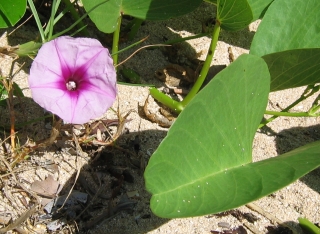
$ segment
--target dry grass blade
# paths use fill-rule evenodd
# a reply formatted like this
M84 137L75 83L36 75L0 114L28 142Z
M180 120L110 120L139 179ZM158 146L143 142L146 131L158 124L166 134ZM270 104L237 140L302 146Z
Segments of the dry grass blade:
M295 229L288 225L287 225L283 222L274 216L265 211L261 208L253 203L250 203L246 205L248 208L259 213L270 220L273 223L277 223L282 226L289 228L292 232L293 234L297 234L298 233Z
M55 122L53 127L52 128L50 136L48 139L46 139L36 142L37 143L33 146L30 146L27 144L21 149L18 155L17 154L15 160L11 165L13 168L17 163L21 162L24 158L26 156L30 153L39 148L43 148L49 146L53 144L58 136L59 136L62 122L61 118L60 120L56 121Z
M37 205L34 205L31 209L27 211L22 214L21 215L19 218L14 221L9 225L7 227L3 228L0 229L0 233L5 233L17 227L27 220L36 210Z
M94 139L92 142L92 144L96 145L105 146L112 145L119 137L122 133L128 116L133 112L134 112L134 110L130 110L123 118L119 113L119 110L118 113L119 122L116 133L112 136L111 135L111 139L105 142Z
M79 161L77 159L76 164L77 169L76 167L76 169L77 171L74 183L73 184L64 202L60 208L59 208L57 212L59 212L59 210L63 209L63 208L65 204L68 200L72 192L78 178L81 170ZM81 148L78 141L77 136L73 133L76 146L77 156L85 157L84 153Z
M154 45L150 45L144 46L140 48L135 51L128 57L123 61L117 64L115 67L117 67L129 60L131 58L137 53L141 50L149 47L153 47L166 46L170 46L172 45L160 44L156 44Z

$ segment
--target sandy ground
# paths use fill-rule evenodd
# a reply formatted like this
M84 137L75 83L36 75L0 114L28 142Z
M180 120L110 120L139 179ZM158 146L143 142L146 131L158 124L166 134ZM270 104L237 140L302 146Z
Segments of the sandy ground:
M134 167L122 160L122 155L112 161L115 165L127 168L133 178L131 182L125 181L120 188L119 194L125 194L133 190L137 195L129 198L137 203L130 211L122 211L104 220L84 231L84 219L78 223L81 233L208 233L236 228L249 222L244 219L240 221L233 212L221 216L211 215L200 217L167 220L159 218L152 214L149 208L150 195L144 190L143 170L149 158L166 134L167 130L148 120L139 113L148 95L148 88L119 85L118 101L114 105L115 109L119 108L122 115L134 109L125 125L126 131L119 139L119 146L127 145L129 150L133 150L129 145L137 139L138 148L136 153L139 166ZM320 169L318 168L294 183L271 195L254 202L258 206L292 228L298 233L303 233L297 224L297 217L305 217L315 223L320 223ZM253 152L254 160L260 160L275 156L320 139L319 118L294 118L280 117L261 130L257 131L253 144ZM74 181L74 173L80 168L89 163L91 159L88 155L78 158L69 151L70 146L62 145L54 145L45 149L32 153L27 161L16 167L23 170L16 172L16 178L28 188L36 180L44 180L48 175L52 175L67 190ZM146 22L141 28L135 39L151 36L143 45L161 43L164 38L172 39L180 36L184 37L200 33L202 29L201 21L211 16L210 8L203 8L202 14L192 13L187 16L162 22ZM254 22L250 27L239 32L222 32L215 54L213 65L230 64L228 46L236 57L247 52L258 22ZM123 65L134 70L141 76L142 83L164 85L153 77L156 70L168 64L168 58L158 49L152 50L142 50ZM5 192L8 187L3 186L0 198L0 214L10 214L13 220L17 219L27 208L21 204L20 194L13 190ZM7 34L12 30L1 30L0 46L17 44L26 42L34 38L36 28L31 25L26 25L7 38ZM268 109L279 111L281 107L285 107L299 97L304 87L270 94ZM43 110L29 98L17 100L17 122L29 120L45 115ZM50 134L50 128L42 121L24 127L19 135L20 145L24 144L27 136L34 140L42 139ZM252 225L255 229L254 233L268 233L268 226L274 227L278 225L263 215L244 206L237 209L242 213L248 213L258 218ZM200 59L204 60L210 40L206 37L189 41L183 48L189 54L198 54ZM14 78L23 90L26 97L31 97L27 82L30 60L20 60L15 64L15 71L25 61L23 68ZM2 56L0 60L1 69L4 75L8 74L13 60L7 56ZM308 110L315 96L314 96L294 107L293 111L299 111ZM41 165L49 160L59 167L53 174ZM99 204L101 207L90 213L94 214L100 214L110 202L102 199ZM8 122L8 116L6 110L2 108L0 114L2 124ZM56 233L66 233L76 229L73 225L66 227ZM130 50L120 55L120 61L129 56L134 50ZM43 223L34 217L31 221L33 225ZM111 111L107 113L107 118L116 118L115 114ZM131 43L121 44L122 48ZM118 196L113 202L119 202ZM248 234L252 232L246 227ZM98 33L99 39L104 38ZM93 214L90 218L95 219ZM97 34L94 30L93 35Z

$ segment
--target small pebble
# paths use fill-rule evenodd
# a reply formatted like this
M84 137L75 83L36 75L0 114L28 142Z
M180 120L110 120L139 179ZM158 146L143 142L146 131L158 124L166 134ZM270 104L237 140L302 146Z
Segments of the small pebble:
M224 228L230 228L231 226L229 223L225 222L219 222L218 225L219 227Z

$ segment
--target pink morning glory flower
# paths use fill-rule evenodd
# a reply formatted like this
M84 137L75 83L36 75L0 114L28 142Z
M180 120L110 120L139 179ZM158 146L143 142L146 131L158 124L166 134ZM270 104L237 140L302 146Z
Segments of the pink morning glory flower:
M29 80L29 86L32 92L33 99L42 107L57 115L68 123L81 124L85 123L104 114L115 100L117 91L116 86L116 72L108 49L104 48L98 40L87 38L74 38L67 36L62 36L44 44L40 49L31 66Z

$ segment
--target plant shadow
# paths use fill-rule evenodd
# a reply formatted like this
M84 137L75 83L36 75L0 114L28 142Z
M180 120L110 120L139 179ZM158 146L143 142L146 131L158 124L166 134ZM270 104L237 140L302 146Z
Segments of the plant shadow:
M280 155L302 146L312 142L320 140L320 125L313 125L315 126L303 127L296 127L284 130L276 134L275 143L276 141L276 147L278 155ZM320 184L318 183L320 179L320 167L319 167L301 178L299 179L315 191L320 192Z
M117 139L116 144L106 147L99 153L99 147L88 144L81 145L82 151L91 157L86 156L85 162L78 173L69 174L59 193L55 196L59 202L49 212L43 203L36 215L41 222L46 224L49 230L49 226L58 230L63 227L57 224L53 227L52 221L63 223L76 223L80 233L145 233L158 227L169 220L157 217L150 211L149 202L151 195L145 190L143 173L150 156L166 135L167 131L157 130L149 130L137 132L129 132L125 129L123 134ZM65 177L63 170L52 172L47 164L43 165L39 162L46 159L51 153L57 160L51 160L50 168L57 168L85 157L77 152L76 146L72 143L66 143L66 139L61 135L54 144L29 153L29 159L20 163L19 168L30 165L40 170L45 170L51 175L58 173L58 179L56 183L62 183ZM34 140L41 140L48 139L50 135L47 118L20 128L17 135L22 145L30 138ZM39 115L43 110L29 98L17 99L15 107L17 112L26 104L31 112L26 114ZM76 196L85 197L86 202L74 202L68 203L72 199L77 200ZM6 129L7 133L1 134L0 138L3 139L9 135L11 129ZM0 118L0 125L9 126L4 121L8 118ZM46 184L46 180L40 180L36 174L35 181ZM2 117L6 114L7 109L0 109ZM65 199L68 201L62 209L61 201ZM17 118L18 126L24 119ZM70 193L72 198L65 198ZM39 194L42 199L46 197Z
M101 153L98 158L94 155L81 169L79 175L75 172L68 180L62 189L60 194L68 194L74 183L73 191L78 191L87 195L87 202L79 209L79 203L72 206L67 206L58 212L53 212L51 217L59 217L60 220L70 217L71 210L78 215L82 212L81 216L74 220L77 224L80 233L106 233L105 230L109 230L107 233L146 233L166 223L170 219L163 219L155 216L150 210L149 203L151 196L144 188L144 179L143 177L144 167L152 152L166 135L166 131L154 130L148 130L145 131L122 134L116 141L116 147L111 146L104 149ZM88 145L82 147L83 152L92 152L98 148Z
M291 221L287 221L282 223L277 226L271 226L267 227L268 232L265 233L268 234L275 234L279 233L284 234L291 234L294 232L287 227L292 227L296 228L293 230L301 230L301 229L298 223L296 222Z

